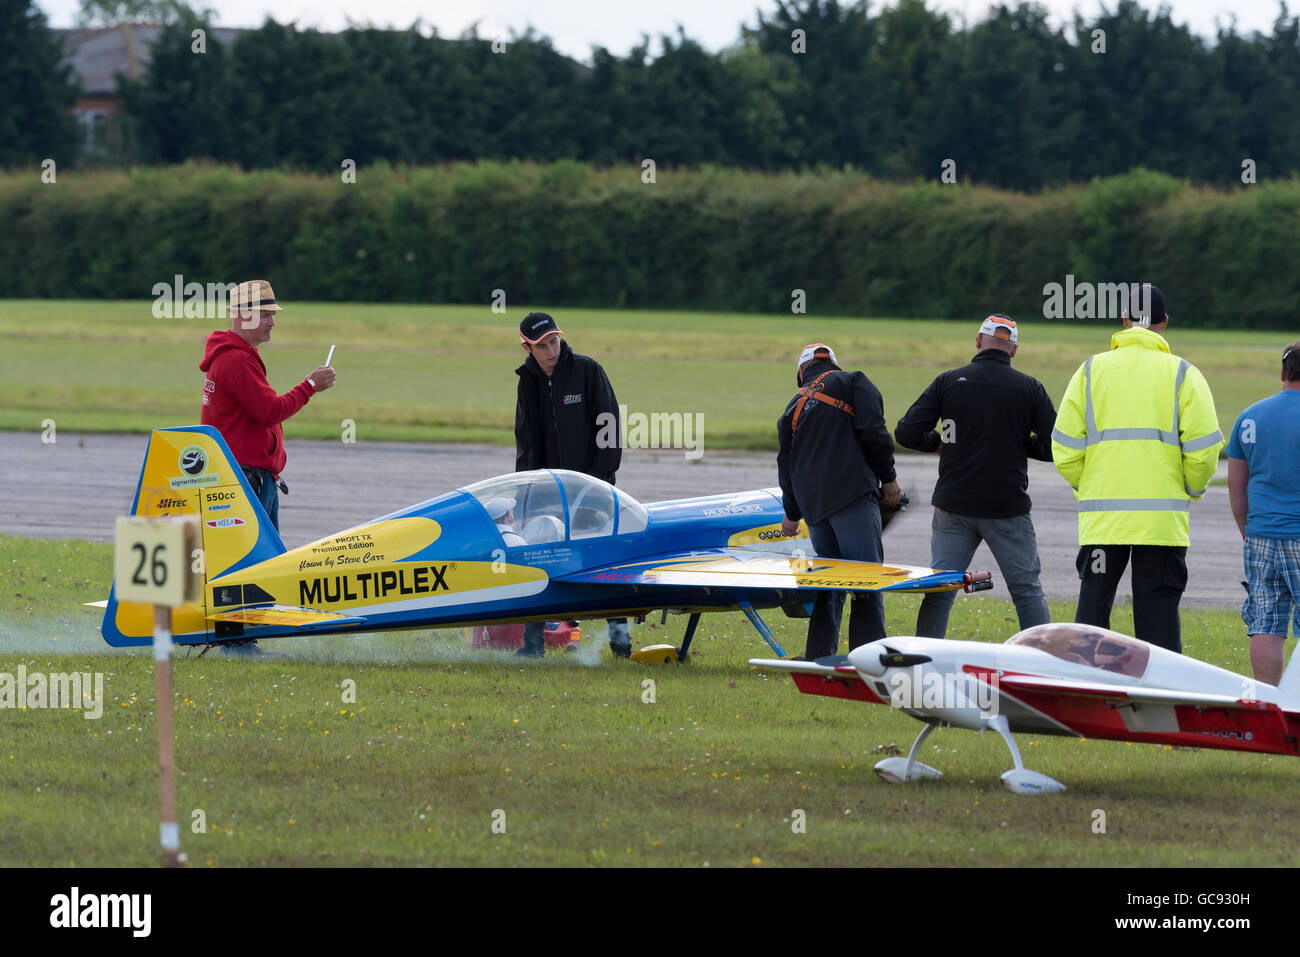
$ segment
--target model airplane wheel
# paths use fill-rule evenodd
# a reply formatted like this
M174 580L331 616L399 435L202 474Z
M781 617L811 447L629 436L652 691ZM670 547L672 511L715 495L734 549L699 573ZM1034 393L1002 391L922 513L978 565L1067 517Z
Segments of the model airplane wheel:
M909 759L901 757L891 757L879 761L874 767L875 773L888 783L903 783L930 778L939 778L943 776L941 771L917 761L912 761L909 771Z
M663 643L644 646L630 653L631 660L645 664L668 664L677 662L678 650L673 646Z
M1006 788L1017 794L1038 795L1066 791L1066 786L1044 774L1027 769L1020 768L1008 770L1001 775L1001 780Z

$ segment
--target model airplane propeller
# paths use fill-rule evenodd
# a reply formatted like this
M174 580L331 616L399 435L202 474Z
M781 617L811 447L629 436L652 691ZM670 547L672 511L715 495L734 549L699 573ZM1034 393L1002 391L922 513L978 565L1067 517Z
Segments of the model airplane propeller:
M770 489L641 505L625 492L590 476L561 470L541 470L502 476L459 489L298 548L286 550L218 432L205 425L152 431L132 511L145 516L198 515L206 579L200 600L175 611L172 627L178 644L223 644L295 634L329 634L559 620L641 617L657 609L690 615L683 644L672 657L684 661L701 612L741 609L779 656L785 654L757 612L774 606L801 617L819 592L981 590L991 587L990 575L816 557L804 527L793 537L783 536L780 491ZM149 644L152 632L152 609L119 601L110 593L102 624L103 637L114 646Z
M906 757L887 758L874 765L878 775L897 784L942 774L917 760L921 744L935 728L948 726L997 732L1009 747L1015 766L1002 775L1003 784L1016 793L1043 793L1064 790L1064 785L1045 775L1026 769L1012 732L1060 735L1292 755L1300 754L1300 671L1294 657L1277 688L1212 665L1105 629L1073 623L1040 625L1018 633L1003 644L899 636L863 645L848 653L811 662L753 659L749 663L762 670L789 672L801 692L892 705L925 723Z

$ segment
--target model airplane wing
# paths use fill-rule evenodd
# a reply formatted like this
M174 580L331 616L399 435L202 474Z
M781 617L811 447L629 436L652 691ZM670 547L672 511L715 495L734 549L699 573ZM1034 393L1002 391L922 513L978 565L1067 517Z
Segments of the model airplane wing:
M749 663L757 670L788 673L799 690L804 693L863 701L870 703L887 703L887 698L883 698L864 682L846 655L833 655L810 661L784 659L750 659Z
M323 625L357 624L365 621L365 617L351 616L315 609L279 605L265 606L246 606L205 616L204 620L215 622L235 622L254 625L279 625L301 628ZM82 603L88 607L106 608L107 600Z
M1005 708L1009 697L1045 716L1078 736L1286 754L1296 754L1296 718L1276 703L1181 689L1157 689L1021 674L1003 674L996 678Z
M796 675L817 675L839 679L846 677L852 677L858 674L858 670L849 663L849 655L837 654L824 658L819 658L814 662L807 662L797 658L750 658L748 663L753 664L755 671L783 671Z
M1221 695L1169 690L1024 674L1004 674L997 677L997 685L1013 694L1016 690L1049 693L1058 698L1079 697L1093 699L1120 699L1131 702L1168 705L1181 705L1221 709L1266 710L1271 707L1258 702ZM795 675L811 675L834 680L841 680L858 674L845 654L811 661L780 659L751 659L749 663L759 670L786 672Z
M1262 703L1224 695L1175 690L1146 688L1140 686L1113 684L1034 675L1004 675L997 677L998 686L1012 693L1018 690L1049 693L1057 697L1112 698L1141 703L1168 705L1178 705L1249 710L1262 710Z
M811 661L792 659L750 659L748 663L757 670L819 675L829 677L856 676L858 671L848 662L848 655L835 655Z
M793 556L787 552L761 552L744 549L719 548L667 553L628 563L615 563L556 577L558 581L577 583L658 586L791 590L798 589L866 591L944 591L968 588L975 591L992 585L988 572L953 572L918 567L832 558Z
M1207 694L1078 680L1025 674L1003 674L996 677L997 685L1011 693L1022 691L1049 693L1058 698L1079 697L1094 699L1114 699L1142 703L1259 710L1262 704L1225 695ZM781 659L751 659L749 663L759 670L818 676L826 679L841 680L858 674L846 655L838 655L812 661Z
M316 609L279 605L247 606L207 615L205 620L216 622L237 622L245 624L263 626L285 626L299 628L307 628L324 625L336 625L361 623L365 621L365 617L351 616Z

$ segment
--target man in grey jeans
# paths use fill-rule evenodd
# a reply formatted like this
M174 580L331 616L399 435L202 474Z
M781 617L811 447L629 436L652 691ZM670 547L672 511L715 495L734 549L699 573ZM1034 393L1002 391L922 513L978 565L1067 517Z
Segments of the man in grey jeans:
M1028 490L1027 457L1051 462L1051 435L1057 413L1041 382L1010 367L1018 346L1017 324L1001 312L985 318L976 337L977 354L969 365L940 374L896 424L895 439L904 447L940 454L939 475L932 501L935 511L932 523L931 563L934 568L966 570L982 540L987 542L1016 605L1021 630L1050 620L1040 578L1040 564ZM945 638L954 592L926 594L918 614L917 636Z

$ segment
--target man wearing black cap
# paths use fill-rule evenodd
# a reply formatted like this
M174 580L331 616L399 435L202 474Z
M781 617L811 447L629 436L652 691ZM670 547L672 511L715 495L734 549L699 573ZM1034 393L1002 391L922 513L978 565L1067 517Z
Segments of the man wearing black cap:
M781 528L786 536L796 535L801 517L807 521L811 542L817 555L875 562L883 561L881 505L897 506L901 494L894 468L893 444L884 418L882 394L862 372L841 372L831 347L818 343L805 347L798 360L797 384L801 387L778 422L778 472L785 515ZM844 597L843 592L819 592L811 614L804 658L813 659L837 653ZM849 633L849 648L886 637L883 600L877 592L854 593Z
M935 568L966 570L982 540L988 545L1014 600L1021 630L1050 621L1048 607L1041 583L1041 568L1029 497L1027 457L1051 462L1050 440L1056 412L1041 382L1012 368L1011 361L1018 349L1018 328L1008 315L997 313L984 319L976 338L977 354L968 365L940 374L898 422L894 435L901 446L927 452L941 453L932 504L931 565ZM917 617L917 636L944 638L955 593L938 592L925 595Z
M1124 329L1112 335L1110 351L1092 356L1076 371L1061 402L1051 448L1057 469L1075 490L1079 505L1079 550L1076 561L1081 583L1076 622L1108 628L1117 586L1131 558L1135 637L1177 652L1182 651L1178 607L1187 582L1186 552L1189 542L1189 500L1201 498L1216 470L1218 452L1224 443L1209 386L1201 373L1187 361L1172 354L1162 335L1169 319L1162 291L1150 284L1138 287L1123 314Z
M521 346L527 357L515 373L519 376L516 415L516 472L553 467L581 472L613 484L622 457L618 440L607 445L597 440L601 434L621 436L618 401L608 379L597 360L573 352L553 318L546 313L534 312L525 317L519 327ZM609 621L609 644L616 657L627 657L632 651L626 618ZM529 624L520 655L540 657L544 652L543 622ZM613 430L599 428L598 422L613 422Z

